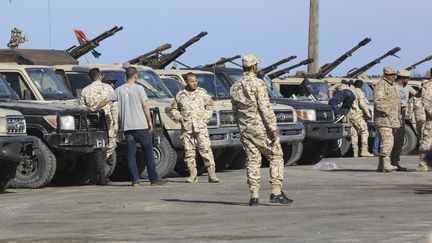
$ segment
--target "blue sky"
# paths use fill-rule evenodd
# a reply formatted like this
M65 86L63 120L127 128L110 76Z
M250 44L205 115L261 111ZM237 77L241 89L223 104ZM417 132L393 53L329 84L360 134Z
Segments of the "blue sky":
M17 27L30 37L30 41L20 47L25 48L42 48L65 49L77 43L73 30L82 29L90 39L116 25L123 26L124 30L103 42L97 49L102 55L99 60L90 55L80 59L81 63L121 63L167 42L176 47L201 31L210 33L186 52L179 60L192 66L213 62L223 56L253 53L262 58L264 66L290 55L297 55L299 61L307 57L307 49L309 0L236 0L220 0L216 1L190 0L177 1L171 0L146 1L134 0L77 0L71 1L57 0L0 0L0 8L2 13L0 27L0 44L4 49L10 37L10 29ZM372 38L372 42L360 49L350 58L331 73L335 75L342 75L352 68L361 66L396 46L403 48L398 54L402 59L389 57L368 72L371 74L379 74L385 65L403 68L427 56L432 55L431 17L432 1L428 0L320 0L320 66L333 60L366 37ZM425 73L432 65L432 61L417 67L416 72ZM51 45L50 45L48 5L50 6L51 26Z

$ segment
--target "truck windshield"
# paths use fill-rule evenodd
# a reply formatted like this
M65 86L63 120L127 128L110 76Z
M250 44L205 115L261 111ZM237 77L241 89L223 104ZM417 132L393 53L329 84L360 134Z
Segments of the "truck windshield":
M319 101L328 101L328 84L323 82L322 83L318 82L312 82L307 85L312 95Z
M168 88L167 88L161 80L154 72L150 70L145 70L147 71L138 71L138 82L142 82L146 83L148 87L147 88L152 90L153 94L155 92L157 96L157 97L165 99L166 98L172 98Z
M168 78L161 78L164 83L168 88L173 96L177 96L175 95L180 91L184 89L184 85L176 79Z
M263 80L264 80L267 86L269 95L272 98L284 98L284 97L280 92L278 88L274 85L273 85L272 81L268 76L264 76Z
M39 91L44 98L48 100L59 99L72 99L74 98L72 94L69 90L64 84L61 80L59 80L53 69L47 68L27 68L26 70L30 77L32 81Z
M365 93L366 97L369 102L373 102L374 96L373 90L371 88L367 83L364 83L362 87L362 91Z
M207 91L212 98L216 100L223 99L229 99L230 97L229 91L227 90L217 77L213 74L195 74L198 82L198 86L207 90Z
M232 81L233 83L240 79L242 76L241 72L240 74L236 74L232 73L228 75Z
M113 80L115 82L114 85L114 89L115 89L120 86L126 82L126 75L124 71L103 70L101 71L105 79Z
M4 98L15 99L15 100L19 99L16 93L12 90L7 82L3 79L1 75L0 76L0 98Z

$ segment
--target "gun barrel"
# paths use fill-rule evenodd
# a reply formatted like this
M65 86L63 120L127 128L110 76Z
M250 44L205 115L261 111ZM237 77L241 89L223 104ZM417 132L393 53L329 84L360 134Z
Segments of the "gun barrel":
M109 30L104 32L88 42L78 46L79 47L71 48L67 49L68 53L74 58L77 59L86 54L94 49L98 46L100 42L109 37L114 35L117 32L122 30L123 28L122 26L118 27L117 25Z
M277 62L263 68L259 70L257 76L259 77L263 77L268 73L269 73L274 70L278 68L277 67L294 59L298 57L294 55L291 56L286 58L285 58Z
M190 46L200 40L200 39L208 34L206 31L202 31L197 35L193 37L182 45L172 52L168 54L163 56L158 60L150 65L153 68L158 69L162 69L169 65L170 63L179 57L184 53L186 52L186 48Z
M357 50L363 46L364 46L370 42L371 40L371 38L366 38L361 41L354 47L342 55L337 59L331 63L327 63L322 66L319 70L319 72L315 75L315 78L319 78L319 79L323 78L327 75L334 69L338 66L349 57Z
M164 44L160 46L155 49L148 52L135 58L128 61L131 65L137 64L145 65L149 62L145 61L151 56L155 54L157 55L158 54L161 52L166 50L172 47L171 44L167 43Z
M394 55L402 49L400 47L396 47L387 52L383 55L377 58L363 66L359 68L355 68L349 71L346 76L348 78L354 78L358 77L358 76L374 66L379 63L384 59L389 56L398 56Z
M232 61L237 59L241 57L240 55L235 55L237 56L234 56L226 58L223 57L221 58L216 62L209 64L204 65L201 67L208 68L214 67L216 66L220 66L228 62L232 62Z
M270 74L267 76L271 79L273 79L282 75L290 72L291 70L300 66L306 65L313 62L314 60L313 58L309 58L289 67L283 69Z
M405 68L406 70L410 71L414 69L419 65L425 62L432 60L432 55L429 56L409 66Z

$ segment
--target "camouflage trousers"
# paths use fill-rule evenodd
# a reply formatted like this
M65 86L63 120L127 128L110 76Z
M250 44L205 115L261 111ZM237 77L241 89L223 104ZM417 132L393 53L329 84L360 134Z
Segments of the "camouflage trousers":
M417 135L417 141L419 145L421 140L421 139L425 125L425 121L416 121L416 129L417 133L418 137Z
M431 151L432 149L432 121L426 121L423 128L422 135L420 140L419 153L420 161L423 161L424 157L426 153Z
M109 134L109 141L107 145L106 146L106 158L109 158L115 149L117 144L116 142L117 136L117 126L114 126L109 118L107 118L107 124L110 124L109 129L108 136Z
M252 198L259 198L260 180L260 171L262 158L262 154L270 163L270 183L272 187L272 193L277 195L281 193L284 170L283 152L279 140L273 143L265 133L259 136L256 135L252 137L242 135L241 141L247 157L246 170L247 176L247 180Z
M404 126L397 128L379 127L378 129L381 136L380 147L380 156L383 157L390 157L392 164L394 163L398 163L400 160L400 156L403 145L405 133L405 129Z
M184 147L185 152L185 156L184 161L188 168L196 167L196 150L198 150L200 154L204 161L205 167L215 166L214 158L213 153L210 146L211 144L208 132L208 130L201 130L199 131L183 131L181 137Z
M368 137L369 135L366 121L363 119L352 119L350 120L351 128L351 138L353 150L354 152L358 152L359 151L358 144L358 138L360 135L361 140L361 144L362 148L368 148Z

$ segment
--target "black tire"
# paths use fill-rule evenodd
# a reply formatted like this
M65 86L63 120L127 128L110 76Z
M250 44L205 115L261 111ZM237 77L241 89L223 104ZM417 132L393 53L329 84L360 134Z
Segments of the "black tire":
M8 161L3 161L1 165L0 166L0 192L4 191L9 185L8 182L14 178L16 174L17 168L17 163L16 161L12 161L6 160Z
M76 157L71 163L74 165L69 166L67 170L58 171L55 176L53 181L56 185L63 186L78 186L87 184L91 181L95 181L96 171L96 166L99 160L105 160L105 151L101 150L96 150L95 152Z
M298 161L303 153L303 143L301 142L294 142L296 143L288 144L282 144L281 143L284 156L284 166L289 166L293 165L298 162Z
M18 188L30 188L34 189L43 187L50 183L54 176L56 172L57 161L55 156L45 144L38 138L34 137L33 141L34 147L34 152L32 157L27 159L23 159L18 162L17 170L15 178L10 182L11 187Z
M246 154L245 152L241 147L236 153L233 159L231 165L227 168L232 169L242 169L246 168Z
M327 141L327 151L325 157L340 157L347 156L351 148L351 141L350 137L344 137L339 139Z
M115 169L109 178L114 181L131 181L132 177L128 166L126 152L126 146L121 146L123 147L117 147L117 151L116 152L117 156L116 165ZM138 170L139 174L141 174L145 168L145 161L143 157L142 156L141 149L137 148L136 154L136 158Z
M417 143L417 138L416 134L410 126L406 125L405 126L405 132L404 141L401 153L402 155L406 155L410 154L416 149Z
M221 150L221 152L217 154L215 154L215 158L216 170L217 172L221 172L228 168L230 166L234 159L236 152L235 153L236 149L234 148L226 148Z
M161 135L159 144L157 146L153 147L153 153L155 160L156 166L156 170L158 174L161 178L166 177L174 171L174 167L176 166L177 157L177 153L176 152L172 147L168 140L163 136L162 137ZM141 178L146 179L148 178L148 173L146 168L145 168L140 175Z
M327 150L327 143L328 142L325 141L321 142L316 142L304 143L303 146L303 152L300 158L297 162L297 164L302 165L311 165L315 164L319 162L323 159L326 154Z
M178 156L177 159L176 166L175 164L174 171L179 175L185 177L185 176L189 176L189 172L184 160L183 156ZM196 165L197 169L197 173L198 175L202 175L206 170L204 163L197 150Z
M115 170L115 169L117 165L117 154L115 150L114 150L112 154L110 155L105 164L105 173L107 177L107 178L111 176Z

